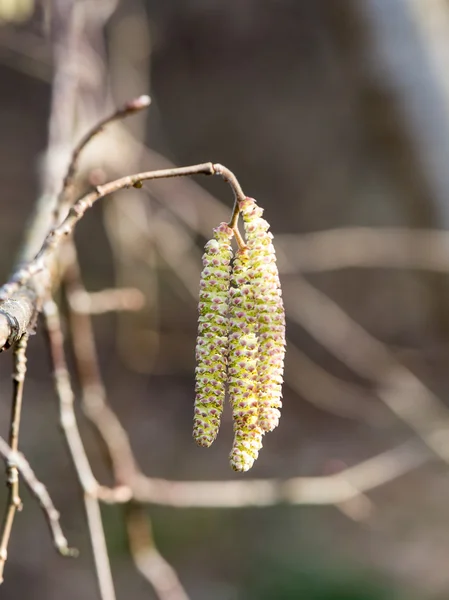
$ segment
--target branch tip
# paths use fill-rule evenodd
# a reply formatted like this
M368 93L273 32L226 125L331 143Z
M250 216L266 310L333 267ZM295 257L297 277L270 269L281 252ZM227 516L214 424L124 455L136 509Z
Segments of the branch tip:
M151 102L151 99L149 95L142 95L137 98L126 103L124 107L124 111L128 113L133 112L137 112L146 108L150 106Z

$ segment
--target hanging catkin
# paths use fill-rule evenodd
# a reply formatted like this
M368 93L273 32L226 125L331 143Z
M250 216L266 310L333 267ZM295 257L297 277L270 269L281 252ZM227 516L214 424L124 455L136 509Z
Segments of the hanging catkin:
M238 251L234 261L231 282L229 308L229 360L228 377L229 397L233 412L234 426L234 440L230 457L230 462L233 469L237 471L246 471L251 468L262 446L262 431L258 423L259 417L257 375L258 347L257 333L257 320L255 308L255 301L252 288L248 281L249 251L244 249Z
M239 205L243 217L249 256L248 274L255 299L255 307L257 316L258 352L257 368L258 386L259 426L266 432L271 431L278 425L280 416L285 348L285 316L274 247L272 243L272 234L268 232L269 226L268 222L262 218L263 210L256 203L254 199L247 198Z
M224 403L227 374L228 332L228 307L232 250L230 242L234 232L223 222L214 232L214 237L206 244L203 259L203 266L200 285L199 320L196 354L197 363L196 372L196 391L193 436L200 446L211 446L217 435Z
M231 244L233 229L224 222L214 230L214 238L206 244L200 288L199 325L196 352L196 393L193 435L199 445L209 447L217 436L227 386L233 414L234 437L230 458L231 467L237 471L247 471L252 467L262 446L263 435L277 427L280 417L285 347L285 317L274 248L268 222L262 218L263 211L252 198L246 198L238 204L243 217L247 244L238 236L239 249L231 266L232 253Z

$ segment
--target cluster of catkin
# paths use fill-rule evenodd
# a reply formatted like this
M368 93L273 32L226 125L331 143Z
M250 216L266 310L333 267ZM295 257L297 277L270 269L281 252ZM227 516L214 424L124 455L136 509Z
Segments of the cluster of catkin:
M231 244L233 230L224 222L214 230L214 238L206 243L200 284L199 323L196 351L196 392L193 436L200 446L209 447L217 436L227 389L233 413L234 425L234 439L230 457L231 467L237 471L246 471L251 468L262 446L263 435L278 426L280 415L285 347L285 317L274 248L268 222L261 217L263 212L254 199L246 198L239 206L243 219L247 244L233 255Z

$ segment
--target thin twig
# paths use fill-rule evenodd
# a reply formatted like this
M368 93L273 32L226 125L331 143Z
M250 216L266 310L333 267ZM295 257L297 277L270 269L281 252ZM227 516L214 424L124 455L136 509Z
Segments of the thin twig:
M416 440L411 441L361 462L338 473L331 475L312 477L295 477L284 480L272 479L256 479L245 481L175 481L149 477L139 472L130 473L127 482L129 494L117 495L112 499L110 494L102 497L100 492L98 498L104 502L126 503L132 498L138 502L177 508L223 508L266 507L278 504L303 505L337 505L359 497L359 495L388 483L431 460L432 454Z
M135 187L139 187L142 181L200 174L209 175L214 174L212 162L187 167L139 173L121 178L98 187L93 191L87 194L75 203L62 223L48 234L40 250L34 259L14 273L12 277L5 285L0 288L0 301L6 300L32 277L46 269L48 259L53 256L55 251L60 245L64 239L71 235L76 225L97 200L120 190Z
M116 483L135 476L137 469L127 435L114 413L107 404L106 394L99 367L90 315L71 310L69 314L75 359L82 390L84 411L97 428L100 436L106 444L112 463ZM149 523L145 520L143 511L134 504L127 513L127 527L131 552L137 568L150 583L161 600L189 600L175 572L158 551L154 544ZM85 293L74 244L70 242L65 249L65 287L70 307L74 296ZM104 536L95 535L94 525L98 522L98 502L86 496L85 500L89 502L88 515L97 516L91 528L92 539L96 541L97 548L94 552L98 573L102 573L106 566L97 560L105 555L107 549L104 545ZM103 594L110 592L106 590Z
M419 441L413 440L332 475L313 477L294 477L283 481L275 479L257 479L246 481L171 481L147 477L140 475L131 483L134 498L140 502L182 508L219 508L266 507L281 503L296 505L334 505L356 498L360 494L386 484L429 461L433 456Z
M58 552L63 556L77 556L77 550L69 547L66 539L62 531L59 520L60 516L54 505L46 488L36 477L30 465L24 456L20 453L12 450L5 440L0 437L0 454L5 460L8 467L15 467L23 478L30 491L38 500L42 508L51 532L54 545Z
M238 222L240 210L240 204L246 197L235 175L226 167L220 164L215 164L214 167L215 174L219 175L230 185L234 192L235 199L232 216L228 224L230 228L234 231L234 235L239 248L242 249L246 247L246 244L238 228Z
M62 241L72 234L76 225L97 200L120 190L135 187L140 187L143 181L162 179L195 175L208 175L219 174L230 184L236 196L243 197L243 193L235 177L231 172L220 165L215 165L211 163L204 163L196 165L138 173L124 177L97 187L75 203L62 223L48 234L40 250L34 258L15 272L6 284L0 288L0 302L6 301L32 278L41 273L48 271L49 261L55 257L56 250L60 247ZM41 285L48 286L49 281L44 281ZM11 335L5 337L5 341L11 339ZM51 278L49 271L46 279ZM21 322L21 326L26 324Z
M91 130L86 133L74 148L69 166L63 182L61 191L59 195L55 214L54 225L57 225L61 217L63 208L71 203L73 199L74 178L77 170L80 156L85 147L108 125L116 121L121 120L138 112L150 106L151 100L147 94L127 102L122 106L96 124Z
M137 468L127 435L115 414L106 402L106 394L99 367L91 319L89 313L82 313L71 310L69 313L74 352L82 392L84 412L94 424L107 447L112 464L116 483L136 476ZM137 568L149 581L161 600L188 600L175 572L158 551L153 542L150 525L146 520L143 510L134 503L127 514L127 527L131 552ZM65 249L65 288L70 307L74 295L85 293L82 282L75 246L72 242ZM104 553L99 547L98 555L103 557ZM101 569L103 565L97 565L97 571Z
M445 462L449 464L449 410L440 399L427 388L418 377L398 361L385 345L373 337L354 321L331 299L298 276L295 282L290 283L287 287L286 299L294 297L294 302L287 303L289 317L299 323L321 344L355 372L376 384L376 394L396 416L417 433L429 448Z
M88 292L85 290L79 290L71 295L69 299L70 307L74 312L82 314L97 315L113 312L137 311L141 310L145 303L145 298L141 291L135 288L103 289L97 292Z
M300 234L301 235L285 234L277 236L276 243L280 270L285 273L330 271L351 268L375 268L427 270L441 272L449 272L449 232L443 231L419 229L350 227Z
M70 310L69 314L71 335L72 339L77 370L82 392L82 406L86 415L96 427L107 448L112 463L116 484L122 484L127 479L134 474L137 469L136 464L128 437L115 414L106 402L106 393L99 367L91 318L88 314ZM64 285L69 303L73 295L84 291L78 262L75 245L71 243L66 246L64 255L65 263Z
M13 357L14 366L13 369L13 389L11 415L9 439L9 444L13 452L18 452L19 435L23 394L26 370L26 352L28 341L28 334L24 334L14 348ZM3 574L5 565L7 558L7 550L14 520L16 512L21 510L22 504L19 492L19 481L17 468L10 465L7 469L8 502L2 527L0 546L0 583L3 582Z
M95 481L97 497L106 502L127 502L131 497L140 502L179 507L218 507L267 506L278 503L303 504L338 504L356 497L362 493L386 483L419 466L429 460L429 455L421 445L414 442L410 442L365 461L334 475L319 477L299 477L281 481L271 479L240 482L236 481L200 482L179 482L147 477L138 471L126 434L116 416L106 403L103 395L100 409L93 419L116 461L115 468L121 467L119 472L122 494L113 494L101 486ZM125 454L120 457L115 444L114 434L118 434L123 448L127 448Z
M126 508L126 522L130 551L137 569L151 585L160 600L190 600L183 587L174 569L159 552L155 544L150 520L143 506L131 502Z
M95 564L95 569L101 600L115 600L116 596L113 581L112 573L109 559L101 513L100 505L98 499L84 492L83 497L86 513L93 556Z
M84 493L84 501L96 571L97 580L102 600L115 600L115 594L111 570L104 535L98 498L105 490L97 482L92 472L77 425L74 409L74 396L66 363L63 338L57 305L54 301L48 301L44 307L44 314L54 372L55 383L60 405L60 420L75 468ZM107 494L113 496L118 490L107 490Z
M80 66L83 62L81 55L80 33L83 28L82 11L79 10L79 3L74 0L53 0L51 10L52 14L51 45L53 64L53 76L50 113L48 128L48 142L41 177L41 187L29 225L25 230L25 237L20 249L17 264L21 264L32 259L41 246L52 225L52 217L61 183L71 156L72 141L78 101Z
M90 465L78 428L74 407L74 394L71 384L65 357L63 334L61 327L58 307L54 301L50 300L45 303L43 311L45 319L46 332L48 336L52 363L54 371L55 386L59 401L60 421L80 483L84 492L94 497L101 498L107 503L124 502L129 501L129 492L122 487L110 489L100 485L93 474Z

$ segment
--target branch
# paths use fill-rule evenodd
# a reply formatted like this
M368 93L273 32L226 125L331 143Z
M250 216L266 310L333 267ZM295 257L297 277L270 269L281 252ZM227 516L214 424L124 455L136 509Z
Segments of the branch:
M373 337L347 315L336 303L303 279L297 278L295 282L287 286L286 299L293 298L294 302L288 303L289 317L299 323L322 345L355 372L375 383L377 395L392 412L418 434L429 448L445 462L449 464L449 410L439 398L434 394L408 369L400 363L396 359L386 346Z
M282 502L294 504L340 504L360 497L362 493L386 483L419 466L429 460L430 456L420 444L410 442L334 475L308 478L299 477L284 481L270 480L207 482L177 482L147 477L140 472L136 462L126 433L115 414L106 402L106 395L97 363L91 323L88 315L71 314L71 327L78 370L83 391L84 410L96 426L108 449L111 458L116 479L129 492L115 498L98 496L103 500L125 502L131 498L141 502L178 507L219 507L268 506ZM77 265L72 261L72 267L66 266L66 286L69 294L82 289Z
M62 531L59 521L60 516L54 505L46 488L36 477L26 458L20 453L12 450L3 438L0 437L0 454L6 461L8 468L16 468L24 480L31 493L37 498L43 510L52 535L54 545L58 552L63 556L77 556L77 550L69 547L66 539Z
M110 115L104 118L89 131L82 138L73 150L71 161L63 182L61 191L58 198L57 207L55 211L54 226L58 223L62 217L62 213L65 207L72 202L75 175L78 168L80 156L85 147L108 125L116 121L121 120L137 113L149 107L152 99L147 95L143 95L138 98L129 101Z
M40 284L45 290L49 285L51 274L50 263L56 256L56 252L64 240L72 234L76 225L92 205L101 198L123 189L134 187L140 187L143 181L195 175L210 175L217 174L223 177L232 188L237 199L242 197L241 187L236 185L236 178L230 171L221 165L215 165L209 162L191 166L138 173L127 176L97 187L94 191L87 194L75 203L62 223L49 233L35 258L17 270L6 284L0 288L0 332L4 333L0 340L0 349L16 340L16 332L4 307L7 300L17 301L16 295L31 279L44 272L45 276ZM31 324L31 319L24 318L19 320L20 331L27 331ZM238 230L235 226L234 232L238 236Z
M63 338L57 305L52 301L48 301L44 307L44 314L54 372L54 376L60 407L60 420L78 478L84 493L83 495L96 571L97 580L102 600L115 600L115 592L106 544L98 498L103 493L107 492L108 497L116 491L103 488L98 484L92 472L77 425L76 418L73 406L74 396L66 363Z
M212 481L208 482L192 481L182 482L151 478L140 475L130 482L134 497L137 501L180 508L219 508L266 507L281 503L296 505L336 505L355 498L360 494L385 484L397 478L429 461L432 455L416 441L410 441L333 475L317 477L295 477L284 481L272 479L257 479L246 481Z
M144 508L132 502L127 508L126 522L130 551L137 569L151 585L160 600L190 600L183 588L175 571L159 552L155 544L150 521Z
M12 452L17 452L18 448L23 392L26 370L26 352L28 341L28 335L24 334L14 349L13 358L14 363L13 374L13 390L10 427L9 440L9 445ZM8 500L2 528L0 547L0 583L3 583L3 574L5 565L7 558L7 550L14 520L16 512L22 510L22 504L19 492L19 483L17 467L9 465L7 469Z
M104 530L102 520L101 511L98 499L84 492L83 497L87 520L95 567L95 571L100 594L101 600L116 600L116 597Z
M60 322L58 307L54 301L47 301L44 306L45 325L49 343L52 364L54 369L54 376L56 391L59 399L60 421L77 474L79 481L84 492L95 498L101 497L105 502L125 502L129 500L128 491L122 487L111 489L100 485L94 476L80 435L74 410L74 395L66 362L65 356L63 335Z
M112 464L116 483L121 483L137 470L136 464L128 437L119 420L106 401L106 392L101 376L95 344L92 322L88 314L69 310L71 336L78 375L81 386L83 410L96 428L101 438L106 445ZM84 292L75 246L71 242L65 249L65 267L64 286L70 307L72 295Z
M445 231L391 228L375 229L377 228L352 227L295 235L277 235L277 245L279 249L279 266L283 273L315 272L353 268L385 268L420 269L441 272L449 272L449 232Z
M137 311L141 310L145 303L145 298L141 291L136 288L124 288L118 289L112 288L110 289L104 289L98 292L88 292L85 290L79 290L70 295L69 300L71 309L76 313L94 315L104 314L108 312Z

